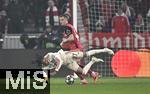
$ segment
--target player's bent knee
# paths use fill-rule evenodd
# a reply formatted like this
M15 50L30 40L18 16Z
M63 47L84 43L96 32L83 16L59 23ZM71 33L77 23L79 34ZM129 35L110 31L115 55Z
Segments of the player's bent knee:
M83 69L80 67L79 67L76 72L83 73Z

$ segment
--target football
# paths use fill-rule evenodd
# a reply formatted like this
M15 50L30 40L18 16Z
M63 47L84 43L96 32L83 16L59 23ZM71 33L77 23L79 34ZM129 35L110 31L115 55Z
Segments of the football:
M65 79L66 84L70 85L74 84L75 80L73 76L74 75L67 75Z

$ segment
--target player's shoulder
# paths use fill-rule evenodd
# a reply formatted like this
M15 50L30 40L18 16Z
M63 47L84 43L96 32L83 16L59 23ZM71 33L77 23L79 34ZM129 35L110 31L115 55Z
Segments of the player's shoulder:
M73 28L73 25L69 23L65 26L72 28Z
M74 29L72 25L68 23L65 27L65 31L64 29L65 33L65 34L69 35L74 33Z

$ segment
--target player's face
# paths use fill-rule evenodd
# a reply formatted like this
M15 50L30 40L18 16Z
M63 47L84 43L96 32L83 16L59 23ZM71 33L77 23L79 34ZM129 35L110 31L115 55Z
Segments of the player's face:
M54 1L53 0L49 0L48 3L48 5L51 6L49 7L54 6Z
M118 15L121 15L123 12L120 8L118 11Z
M47 27L46 30L47 32L51 32L51 27Z
M65 26L68 22L68 21L65 17L61 17L59 18L60 24L60 25Z

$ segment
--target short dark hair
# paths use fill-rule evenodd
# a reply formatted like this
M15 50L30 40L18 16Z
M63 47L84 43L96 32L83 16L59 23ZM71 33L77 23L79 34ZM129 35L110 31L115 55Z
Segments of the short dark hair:
M68 20L70 20L71 16L69 14L65 13L65 14L60 15L60 17L64 17Z

